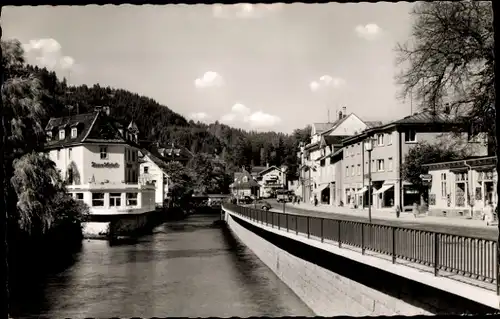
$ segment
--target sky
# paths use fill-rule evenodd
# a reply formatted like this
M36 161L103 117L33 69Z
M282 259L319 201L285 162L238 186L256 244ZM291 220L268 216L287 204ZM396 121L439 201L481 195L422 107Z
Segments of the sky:
M411 3L382 3L324 4L218 5L112 6L4 7L2 11L3 39L15 38L23 42L28 63L46 67L67 78L69 84L78 85L82 84L108 86L125 89L152 98L189 119L206 122L218 121L237 127L254 130L291 132L312 123L333 121L337 113L344 106L363 120L391 121L410 114L410 102L396 98L400 88L393 77L403 69L395 63L396 54L394 50L397 43L408 41L411 28Z

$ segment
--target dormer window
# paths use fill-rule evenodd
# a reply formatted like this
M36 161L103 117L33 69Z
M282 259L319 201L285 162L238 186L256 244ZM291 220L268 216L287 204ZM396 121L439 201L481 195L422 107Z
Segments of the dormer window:
M71 130L71 138L76 138L77 136L78 131L76 127L73 127Z
M50 131L48 131L46 132L47 136L47 141L53 140L52 139L52 132Z
M61 140L65 139L65 131L64 129L60 129L59 132L59 139Z

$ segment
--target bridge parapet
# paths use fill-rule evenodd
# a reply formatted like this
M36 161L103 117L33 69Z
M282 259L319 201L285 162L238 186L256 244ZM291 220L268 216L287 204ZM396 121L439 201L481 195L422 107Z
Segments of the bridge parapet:
M476 287L490 295L488 303L480 302L498 310L498 297L490 298L499 293L499 287L497 263L497 243L491 240L401 227L382 225L371 223L340 220L278 212L268 211L230 204L224 204L223 208L252 222L287 234L315 240L332 245L343 250L356 251L361 254L385 259L393 264L403 267L408 266L430 274L425 276L434 276L454 280L465 286Z

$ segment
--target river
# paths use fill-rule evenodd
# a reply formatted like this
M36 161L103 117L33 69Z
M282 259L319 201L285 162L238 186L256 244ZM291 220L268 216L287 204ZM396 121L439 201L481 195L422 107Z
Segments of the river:
M111 246L105 241L92 240L84 242L82 250L77 255L73 264L66 269L48 277L38 300L24 300L23 305L19 305L19 316L74 317L154 317L179 316L183 317L278 316L313 316L313 312L268 268L224 226L216 226L212 224L219 216L194 215L183 221L166 223L156 228L152 235L140 238L136 243Z

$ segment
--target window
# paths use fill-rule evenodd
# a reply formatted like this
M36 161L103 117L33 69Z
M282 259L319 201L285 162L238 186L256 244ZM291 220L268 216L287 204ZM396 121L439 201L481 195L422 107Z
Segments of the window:
M357 146L357 155L360 155L361 145L361 143L358 143Z
M68 151L68 158L71 159L72 155L72 148L69 148Z
M357 175L360 176L361 174L361 164L358 164L357 167Z
M323 167L325 166L326 160L324 159L323 158L320 162L320 166Z
M351 167L351 175L354 176L355 176L355 168L353 164Z
M58 149L56 155L58 161L60 158L60 150Z
M67 181L69 185L72 185L74 180L73 179L73 170L72 168L68 168L67 173Z
M349 176L349 166L346 166L346 170L345 175L346 177Z
M383 146L384 144L384 134L379 134L377 137L377 145L379 146Z
M137 206L137 200L138 194L136 193L126 193L126 202L127 206Z
M406 132L405 133L405 142L408 143L412 143L416 142L416 132L414 130L410 130Z
M116 207L121 206L121 193L110 193L109 198L109 206L112 207Z
M104 193L92 193L92 206L96 207L100 207L104 206Z
M392 171L393 169L393 159L391 156L388 160L388 171Z
M150 167L144 167L144 174L148 174L149 168Z
M59 139L61 140L65 139L65 131L66 130L62 129L60 130L59 131Z
M137 176L137 174L135 170L133 171L132 172L132 179L134 180L132 180L134 183L138 181Z
M83 193L75 193L75 199L78 200L83 200L84 198L84 197Z
M387 136L387 145L391 145L392 143L392 133L388 133Z
M446 198L447 196L447 189L446 173L441 173L441 194L442 198Z
M77 136L77 128L75 127L71 129L71 138L76 138Z
M132 155L132 161L135 162L136 158L136 152L135 151L131 151Z
M108 159L107 147L100 147L100 159Z
M378 171L384 171L384 159L380 159L376 162L378 162L377 165L378 163L377 167L378 165Z

